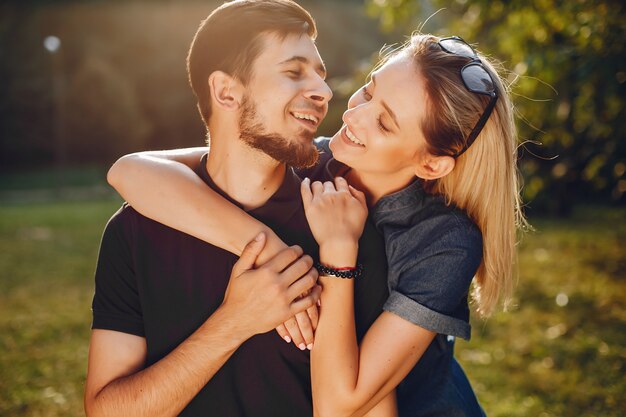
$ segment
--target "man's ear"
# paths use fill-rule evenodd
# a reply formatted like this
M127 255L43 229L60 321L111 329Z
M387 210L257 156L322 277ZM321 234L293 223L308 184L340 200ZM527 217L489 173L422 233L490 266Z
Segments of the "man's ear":
M441 178L447 175L454 169L456 161L452 156L435 156L429 154L419 160L415 168L415 174L416 176L425 180L433 180Z
M226 111L235 111L239 109L243 96L243 87L239 80L222 71L214 71L209 77L208 81L209 85L209 90L212 102L212 106L221 108Z

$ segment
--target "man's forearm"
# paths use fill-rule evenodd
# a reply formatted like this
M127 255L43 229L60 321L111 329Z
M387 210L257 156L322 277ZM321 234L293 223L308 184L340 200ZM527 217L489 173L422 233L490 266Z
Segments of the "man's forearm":
M179 414L184 408L223 365L237 348L251 336L246 330L239 327L234 315L230 314L222 309L218 309L201 327L169 354L158 362L132 375L114 380L99 391L90 399L86 400L87 416L174 416Z

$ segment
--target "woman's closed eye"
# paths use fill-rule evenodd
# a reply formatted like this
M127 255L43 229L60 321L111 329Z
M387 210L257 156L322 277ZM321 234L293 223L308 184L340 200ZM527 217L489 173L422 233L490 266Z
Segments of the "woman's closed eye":
M302 75L302 71L299 69L290 69L292 70L287 70L286 73L287 73L289 77L296 79L301 77Z
M382 120L383 116L381 114L378 118L378 126L380 130L384 133L388 133L390 131L385 125Z
M378 127L383 133L387 133L390 131L383 122L382 120L383 118L383 114L379 115L377 119ZM364 97L367 101L371 100L373 98L372 97L371 93L367 90L367 86L363 86L361 90Z

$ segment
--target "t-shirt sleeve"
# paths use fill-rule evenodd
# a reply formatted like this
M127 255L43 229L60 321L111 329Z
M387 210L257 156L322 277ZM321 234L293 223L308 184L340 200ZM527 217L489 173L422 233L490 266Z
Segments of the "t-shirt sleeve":
M101 242L95 277L95 292L92 304L93 319L92 328L97 329L113 330L140 336L145 336L140 300L137 287L137 282L133 266L131 250L132 244L133 209L127 206L120 209L109 221L105 229Z
M385 304L384 309L424 328L438 333L460 337L469 340L471 331L469 320L468 293L471 282L482 260L482 238L478 228L469 222L459 222L453 227L442 227L438 234L431 233L421 241L411 238L420 235L415 229L419 228L419 224L414 226L395 239L395 244L388 263L397 267L398 279L396 284L391 288L389 297Z

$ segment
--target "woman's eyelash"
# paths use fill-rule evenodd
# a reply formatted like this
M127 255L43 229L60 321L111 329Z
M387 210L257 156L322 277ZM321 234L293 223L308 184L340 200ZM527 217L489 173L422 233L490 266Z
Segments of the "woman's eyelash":
M389 131L382 122L382 116L383 115L379 116L377 120L379 129L384 133L390 132ZM371 99L371 95L368 91L366 86L363 86L361 90L366 99Z
M385 133L389 132L389 129L386 128L382 122L382 115L378 117L378 121L379 129Z

